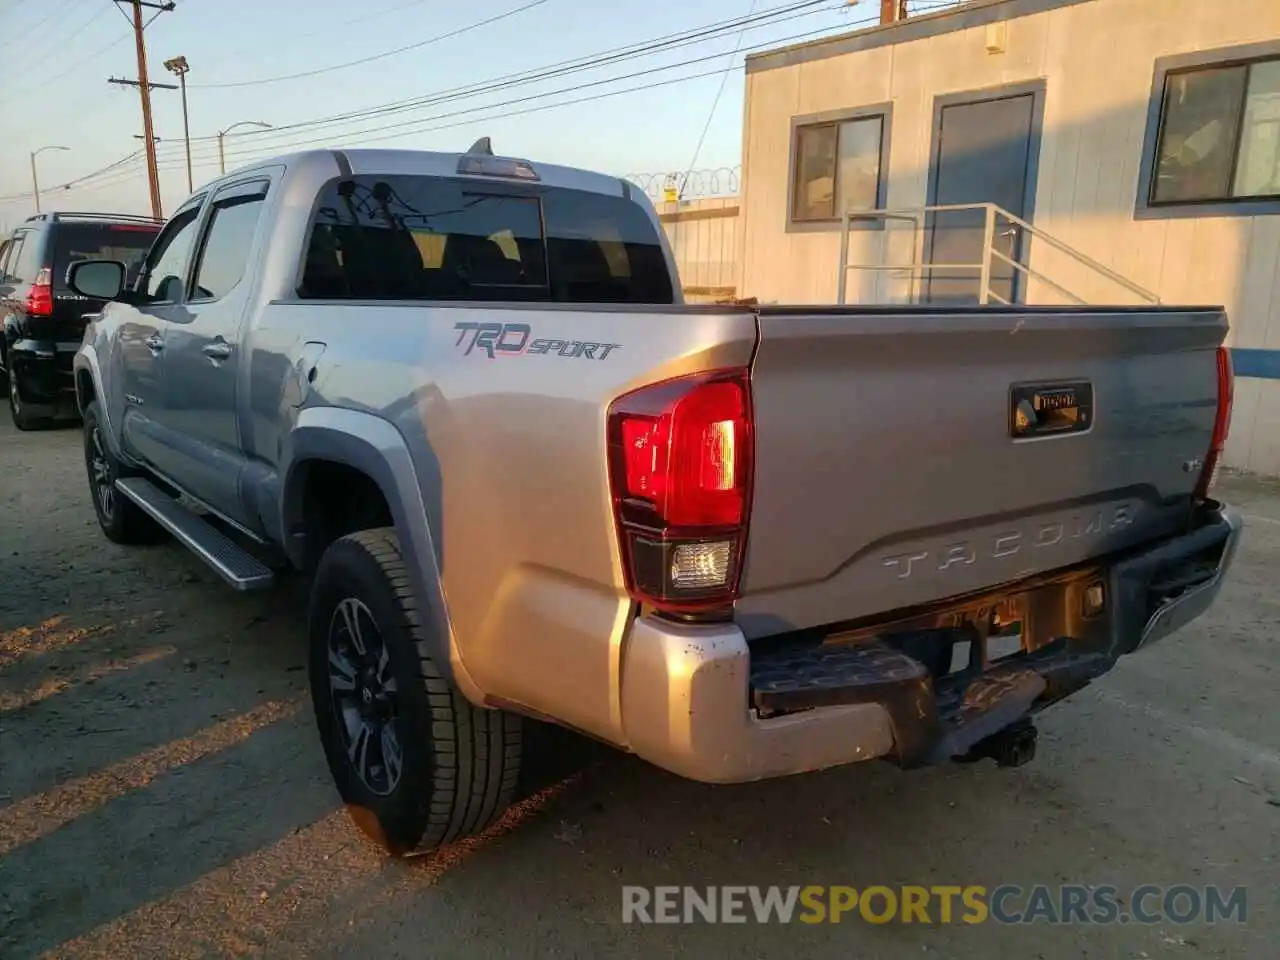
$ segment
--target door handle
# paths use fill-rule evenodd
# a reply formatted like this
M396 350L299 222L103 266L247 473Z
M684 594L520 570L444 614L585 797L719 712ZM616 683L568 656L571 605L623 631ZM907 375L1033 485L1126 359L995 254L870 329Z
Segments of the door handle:
M228 358L232 352L232 345L224 341L217 341L207 344L202 348L202 352L207 356L215 360L223 360Z
M163 349L164 345L164 339L158 334L154 334L144 340L145 345L152 351L159 351Z

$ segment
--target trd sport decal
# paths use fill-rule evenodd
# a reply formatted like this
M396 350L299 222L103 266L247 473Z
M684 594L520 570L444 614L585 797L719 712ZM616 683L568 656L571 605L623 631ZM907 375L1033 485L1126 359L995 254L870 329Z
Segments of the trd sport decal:
M490 358L541 355L604 361L611 351L620 348L621 344L570 340L533 338L530 325L523 323L494 323L460 322L453 328L460 332L455 346L461 348L465 357L476 351Z

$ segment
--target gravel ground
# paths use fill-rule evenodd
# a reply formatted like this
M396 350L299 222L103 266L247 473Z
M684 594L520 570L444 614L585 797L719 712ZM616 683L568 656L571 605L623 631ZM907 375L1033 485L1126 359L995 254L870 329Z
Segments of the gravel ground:
M357 835L336 801L313 729L303 670L303 620L296 590L244 596L227 591L178 545L122 550L99 536L87 495L78 430L18 434L0 413L0 957L470 957L581 956L1079 958L1274 958L1280 937L1280 723L1275 635L1280 615L1280 484L1228 476L1220 492L1251 519L1233 577L1210 615L1042 717L1038 759L1012 772L985 763L906 773L876 763L744 787L715 788L689 783L607 750L549 736L543 785L485 837L410 864L386 861ZM625 925L619 919L622 885L1114 884L1123 891L1141 884L1248 887L1247 922L1086 925L869 924L850 914L841 924Z

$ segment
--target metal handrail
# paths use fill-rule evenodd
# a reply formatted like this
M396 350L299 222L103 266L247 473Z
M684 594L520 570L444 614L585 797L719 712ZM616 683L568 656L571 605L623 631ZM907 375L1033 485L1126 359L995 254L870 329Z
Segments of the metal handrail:
M1041 273L1016 262L1000 251L992 249L992 255L1008 264L1016 269L1022 270L1026 275L1049 285L1073 300L1080 305L1087 305L1087 301Z
M838 278L838 303L846 303L849 270L890 271L911 270L909 295L912 302L917 300L916 288L917 272L926 275L936 270L973 270L979 273L979 305L986 305L993 299L1006 304L1010 302L990 288L992 259L997 258L1022 275L1042 282L1078 304L1085 305L1086 301L1054 280L996 249L994 244L997 221L1004 220L1033 239L1038 239L1116 284L1148 304L1158 305L1161 298L1095 260L993 203L931 205L918 208L848 211L841 219L841 267ZM979 263L950 264L927 264L923 262L924 219L931 214L980 210L984 213L983 258ZM912 223L912 262L908 265L876 264L849 264L848 257L850 226L856 221L888 222L893 219Z

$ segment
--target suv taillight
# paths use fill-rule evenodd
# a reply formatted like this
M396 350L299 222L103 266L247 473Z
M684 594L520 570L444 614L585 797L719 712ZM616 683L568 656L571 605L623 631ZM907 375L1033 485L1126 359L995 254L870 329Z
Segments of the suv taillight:
M726 606L736 599L747 532L753 470L753 439L749 371L744 368L704 373L660 382L619 397L610 406L607 420L610 486L628 591L636 600L667 612L697 612Z
M51 272L49 268L42 268L38 272L27 293L24 306L26 314L30 316L50 316L53 311L53 301L51 281Z
M1234 379L1233 366L1229 348L1220 346L1217 351L1217 405L1210 448L1206 456L1194 495L1196 500L1203 500L1207 498L1216 475L1229 433L1233 405Z

